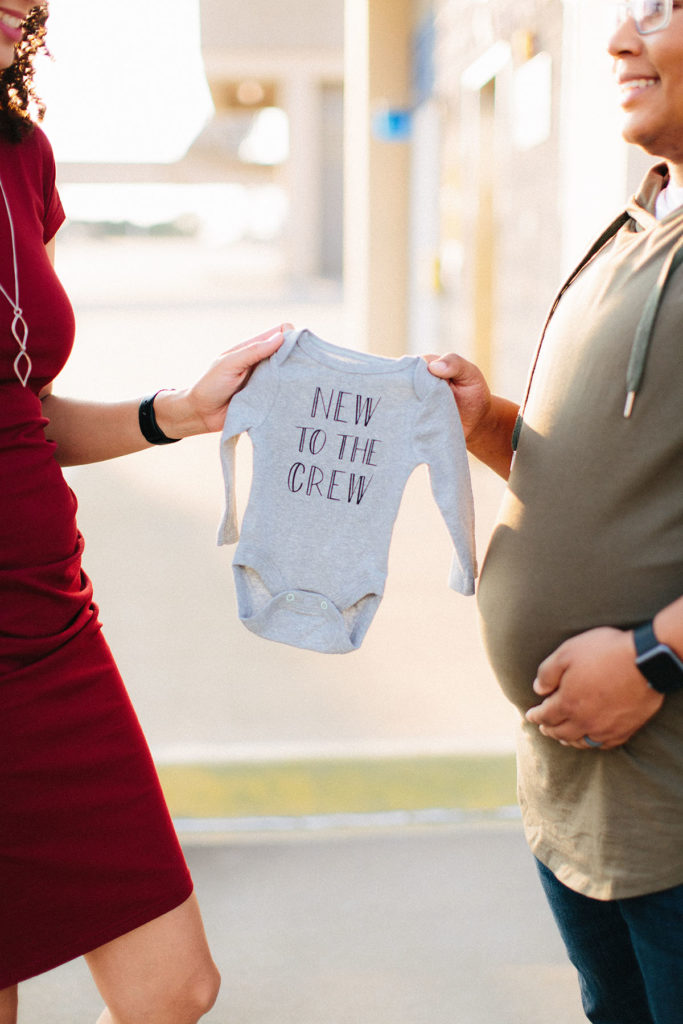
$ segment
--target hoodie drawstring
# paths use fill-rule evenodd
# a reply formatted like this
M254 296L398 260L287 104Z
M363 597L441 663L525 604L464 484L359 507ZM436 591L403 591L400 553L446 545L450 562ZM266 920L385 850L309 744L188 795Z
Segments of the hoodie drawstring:
M657 316L670 278L683 261L683 239L680 239L670 252L647 299L634 336L626 376L626 400L623 415L626 419L630 418L643 379L652 336ZM516 452L523 422L523 413L528 399L535 370L548 326L558 304L565 292L584 268L604 247L633 216L626 209L615 219L595 242L578 265L569 276L555 298L544 325L527 381L526 393L513 431L512 448Z

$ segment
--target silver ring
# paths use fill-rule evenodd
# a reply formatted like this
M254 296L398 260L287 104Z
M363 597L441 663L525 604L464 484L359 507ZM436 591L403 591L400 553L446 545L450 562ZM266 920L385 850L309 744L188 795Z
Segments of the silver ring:
M584 734L583 738L584 742L591 748L598 749L602 747L602 742L593 740L590 736Z

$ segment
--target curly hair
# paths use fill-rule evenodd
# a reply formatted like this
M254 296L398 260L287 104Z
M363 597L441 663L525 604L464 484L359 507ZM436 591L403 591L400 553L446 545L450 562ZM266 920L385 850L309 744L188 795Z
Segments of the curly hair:
M48 2L43 2L32 9L25 21L23 38L16 48L16 57L11 66L0 72L0 133L12 141L19 141L33 130L35 123L43 118L46 108L34 91L35 58L38 53L46 50L45 41L47 20L49 15Z

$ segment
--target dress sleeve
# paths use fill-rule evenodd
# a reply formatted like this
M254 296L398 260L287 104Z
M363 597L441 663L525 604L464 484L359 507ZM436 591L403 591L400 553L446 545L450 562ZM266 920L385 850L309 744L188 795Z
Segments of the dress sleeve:
M477 570L474 525L474 506L467 453L464 436L456 404L447 383L430 375L428 380L421 375L418 394L421 399L416 421L414 441L418 461L428 464L432 492L446 524L454 546L449 582L451 588L465 595L473 595Z
M239 531L236 502L235 469L235 457L237 441L241 433L252 430L264 421L273 403L277 389L278 372L275 361L271 358L259 364L253 372L246 386L233 397L229 405L221 438L220 453L225 489L225 504L223 516L218 531L218 545L235 544L239 537Z
M66 219L56 183L56 166L52 148L47 138L40 128L35 128L34 132L42 154L43 218L43 240L46 245L55 235Z

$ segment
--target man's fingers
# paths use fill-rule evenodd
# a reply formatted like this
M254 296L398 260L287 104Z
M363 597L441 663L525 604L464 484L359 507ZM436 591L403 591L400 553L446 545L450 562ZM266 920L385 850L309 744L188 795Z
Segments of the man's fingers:
M526 719L530 722L537 725L554 728L569 720L566 710L562 707L559 701L549 697L540 704L533 707L526 712Z

